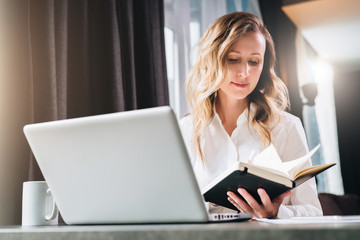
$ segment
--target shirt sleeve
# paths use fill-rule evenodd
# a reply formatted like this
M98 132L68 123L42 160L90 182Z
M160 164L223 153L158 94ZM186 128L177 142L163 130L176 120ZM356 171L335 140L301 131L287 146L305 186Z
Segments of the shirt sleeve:
M315 178L313 178L292 190L290 196L285 198L279 209L277 217L280 218L284 218L304 216L320 216L323 214L320 202L318 197ZM285 123L277 137L277 145L282 161L288 161L296 159L304 155L309 151L303 126L297 117L292 116L289 121ZM307 167L312 165L310 159L305 166Z

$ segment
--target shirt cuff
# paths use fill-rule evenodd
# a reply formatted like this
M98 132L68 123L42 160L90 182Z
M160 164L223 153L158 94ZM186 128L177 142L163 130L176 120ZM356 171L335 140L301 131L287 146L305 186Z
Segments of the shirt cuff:
M282 203L279 208L278 215L277 213L277 218L289 218L294 216L293 212L285 206Z

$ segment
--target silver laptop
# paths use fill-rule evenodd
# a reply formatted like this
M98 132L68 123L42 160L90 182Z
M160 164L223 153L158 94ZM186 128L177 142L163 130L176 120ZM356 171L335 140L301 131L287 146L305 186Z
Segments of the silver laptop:
M176 118L171 108L166 106L146 109L42 123L28 125L24 127L25 135L56 202L64 221L68 224L112 224L131 223L208 222L212 220L226 221L231 220L245 220L252 217L247 214L218 214L208 215L194 175Z

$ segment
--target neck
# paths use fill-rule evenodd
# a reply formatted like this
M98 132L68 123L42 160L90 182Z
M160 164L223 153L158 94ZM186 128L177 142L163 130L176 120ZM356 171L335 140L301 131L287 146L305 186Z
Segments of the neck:
M248 105L248 100L246 99L241 100L237 100L226 98L219 96L222 94L218 94L218 98L217 98L215 107L218 114L225 129L228 133L231 137L231 135L233 131L236 127L237 120L247 107Z

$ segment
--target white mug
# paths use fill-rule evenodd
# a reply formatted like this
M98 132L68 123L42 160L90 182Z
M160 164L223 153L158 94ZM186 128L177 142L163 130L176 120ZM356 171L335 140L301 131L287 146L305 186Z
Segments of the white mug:
M58 219L58 211L50 190L46 182L44 181L29 181L23 183L23 191L22 214L22 226L53 225L58 224L57 217Z

